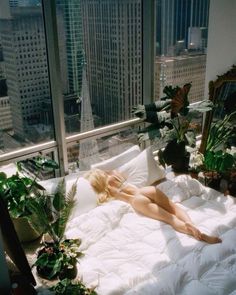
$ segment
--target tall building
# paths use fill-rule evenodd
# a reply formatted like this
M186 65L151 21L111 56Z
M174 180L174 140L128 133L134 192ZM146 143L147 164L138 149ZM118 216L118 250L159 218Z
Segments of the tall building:
M206 54L201 54L197 55L191 55L172 57L156 57L155 66L155 83L154 81L155 89L155 100L159 100L163 95L163 88L167 85L178 86L182 87L184 84L192 82L192 86L188 96L190 102L194 102L199 101L204 99L205 80L206 58Z
M5 96L7 97L0 97L0 112L1 116L0 125L0 130L11 130L12 128L12 115L9 101L9 97Z
M77 96L77 98L80 96L82 84L82 65L84 57L83 54L82 22L81 17L81 6L80 1L76 0L57 0L57 9L58 29L60 36L59 40L60 54L60 59L65 61L61 63L62 67L62 71L63 81L64 79L68 82L67 89L63 91L66 94L72 94Z
M42 16L42 12L40 7L13 7L10 9L5 6L6 12L2 12L0 19L0 34L2 43L4 63L11 109L13 116L13 127L15 135L21 140L30 140L31 130L32 126L41 123L41 108L42 102L50 96L46 50L44 31ZM42 138L43 129L36 129L40 134Z
M88 79L91 101L93 110L93 114L100 118L101 124L107 124L129 119L132 106L136 105L142 102L142 0L81 0L84 43L86 60L88 67Z
M4 97L7 96L7 88L5 74L5 70L3 56L3 49L1 43L1 39L0 42L0 97Z
M41 0L9 0L10 5L11 7L22 6L40 6L41 4Z
M157 21L156 28L156 49L157 55L174 56L181 54L184 49L198 50L204 51L207 44L207 32L208 22L209 0L156 0L156 17Z

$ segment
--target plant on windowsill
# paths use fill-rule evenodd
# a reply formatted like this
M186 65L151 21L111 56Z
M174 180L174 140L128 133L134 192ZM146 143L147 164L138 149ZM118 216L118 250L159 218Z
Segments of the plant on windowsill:
M6 204L13 222L20 241L25 242L31 241L39 237L42 233L32 229L29 225L30 221L34 217L30 209L29 204L32 202L40 195L44 196L45 192L45 188L38 183L37 179L39 174L43 171L52 171L58 168L58 166L56 162L50 159L43 157L36 157L36 158L29 160L35 167L35 177L29 177L24 173L23 166L23 162L17 162L17 172L9 177L3 172L0 173L0 195L4 200Z
M201 168L207 180L207 184L215 189L219 189L219 186L222 179L227 181L231 179L236 170L236 154L231 149L230 140L236 139L235 128L233 123L232 125L232 120L235 120L236 116L236 111L230 114L225 116L222 120L218 120L217 122L213 123L210 129L205 152L204 151L202 167Z
M212 109L212 103L208 100L204 100L198 103L193 106L189 105L188 94L191 87L191 83L188 83L181 88L178 86L174 87L170 86L166 86L162 92L167 96L160 99L162 100L146 105L139 105L133 108L132 112L138 117L144 119L145 122L151 123L152 124L140 131L138 137L140 141L153 140L160 141L165 145L164 149L158 152L159 161L164 167L167 165L171 165L173 171L179 173L188 172L190 155L187 150L187 146L194 147L196 143L196 129L198 128L197 124L191 123L192 119L199 113L203 113Z
M64 233L70 214L75 202L74 199L77 187L75 182L66 194L66 189L65 180L63 177L58 184L55 193L47 196L51 201L51 206L49 209L46 203L47 201L42 195L29 204L29 207L36 217L35 222L32 218L31 222L32 226L37 230L42 232L50 237L50 241L44 242L42 247L38 252L35 264L38 274L42 277L50 280L57 278L61 279L66 278L75 278L77 274L77 270L76 266L77 260L82 254L79 250L81 239L64 239Z

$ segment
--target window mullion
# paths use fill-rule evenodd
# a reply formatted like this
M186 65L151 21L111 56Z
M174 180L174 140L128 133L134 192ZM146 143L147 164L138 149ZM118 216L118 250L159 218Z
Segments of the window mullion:
M49 71L50 82L52 102L53 109L53 113L55 128L55 136L58 147L58 160L60 167L60 172L61 176L67 174L68 166L67 149L65 139L64 107L63 96L61 86L61 78L60 63L58 43L57 21L56 16L56 5L55 0L42 0L43 13L45 29L47 51Z

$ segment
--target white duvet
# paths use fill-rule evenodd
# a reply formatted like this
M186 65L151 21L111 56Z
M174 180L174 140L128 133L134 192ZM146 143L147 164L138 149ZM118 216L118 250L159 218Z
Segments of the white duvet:
M229 196L226 197L218 192L203 186L197 181L186 175L182 175L158 185L174 202L178 202L187 211L198 228L205 233L219 236L224 241L220 244L210 245L196 240L190 236L174 231L172 227L162 222L145 217L136 213L129 204L119 201L111 201L94 209L87 213L75 218L70 222L66 232L68 238L80 237L82 241L81 250L85 254L78 264L79 274L88 286L97 285L96 291L100 295L119 295L124 294L129 295L133 294L146 295L167 295L176 294L217 295L236 294L236 206L235 199Z

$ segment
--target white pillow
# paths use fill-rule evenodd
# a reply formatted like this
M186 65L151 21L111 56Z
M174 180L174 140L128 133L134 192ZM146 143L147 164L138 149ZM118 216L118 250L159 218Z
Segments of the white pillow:
M132 147L120 154L111 158L95 164L91 165L91 169L97 168L103 170L114 170L120 166L126 163L131 159L132 159L137 156L140 152L141 151L139 146L137 145L132 146Z
M97 199L97 195L90 184L89 181L82 177L79 177L77 183L77 191L75 197L75 205L72 210L70 217L70 220L93 209L98 206ZM67 192L73 184L75 180L71 180L67 183L66 188L67 186Z
M165 169L158 165L158 164L155 160L152 152L151 147L149 147L141 152L140 154L125 164L119 167L117 170L121 172L126 177L127 177L128 182L135 185L139 187L150 185L156 181L157 181L164 178L165 176Z
M77 191L75 197L75 205L72 211L70 218L70 220L77 216L87 212L97 206L97 196L90 184L89 181L82 177L78 176L82 174L72 174L65 177L66 185L66 193L68 193L72 186L76 181L77 179ZM46 189L49 194L51 194L55 193L57 186L59 182L62 178L55 178L53 179L52 179L40 182L41 185Z

